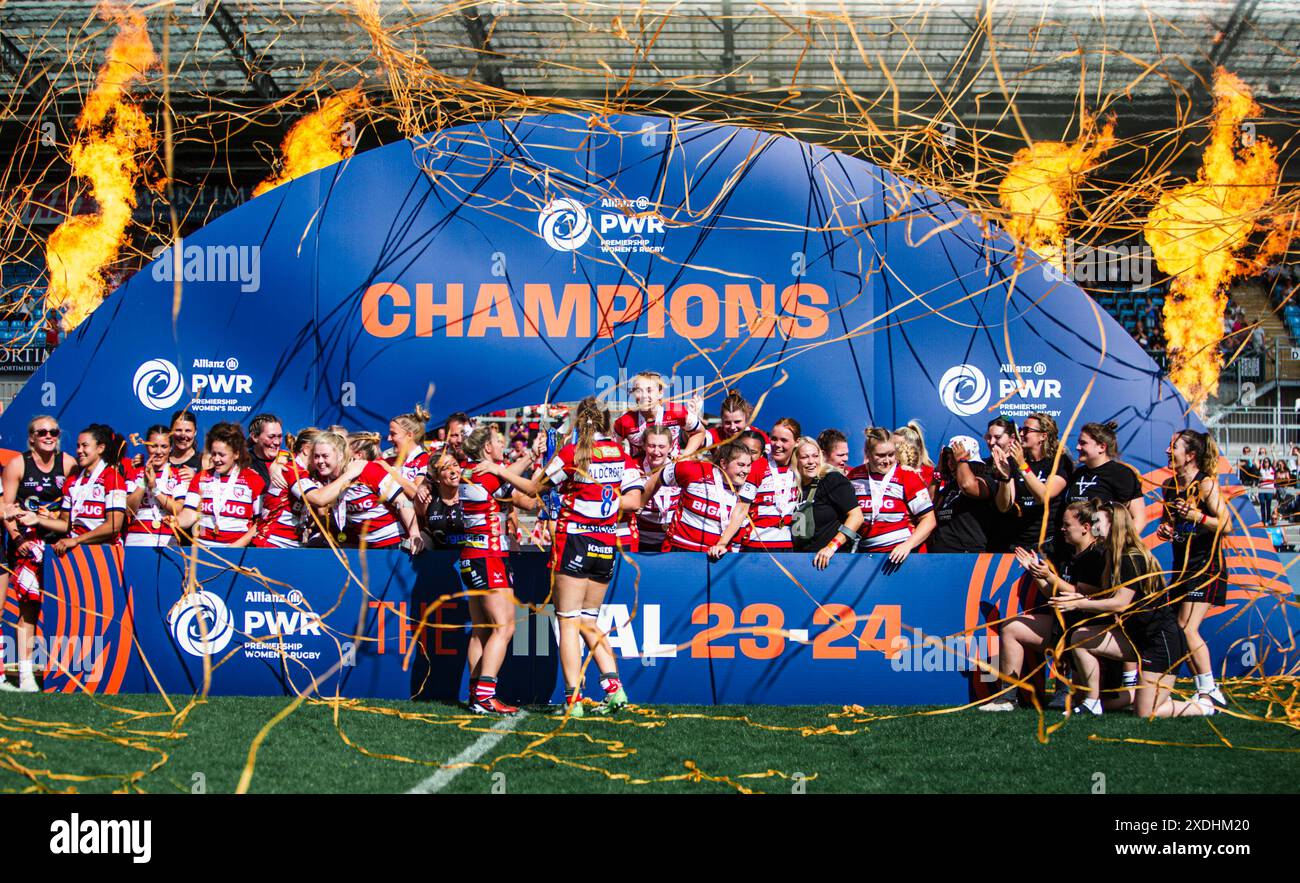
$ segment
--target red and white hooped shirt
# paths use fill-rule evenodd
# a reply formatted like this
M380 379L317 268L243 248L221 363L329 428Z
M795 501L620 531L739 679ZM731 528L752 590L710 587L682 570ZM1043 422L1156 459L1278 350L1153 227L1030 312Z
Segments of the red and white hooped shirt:
M612 430L614 439L621 442L626 441L631 456L638 461L643 455L643 440L645 430L650 426L658 424L668 429L672 436L671 455L679 453L683 438L701 429L702 425L697 415L692 415L684 405L670 402L661 404L651 419L642 411L627 411L615 421Z
M751 485L744 484L738 493L731 490L722 469L710 461L688 460L671 464L664 469L661 479L664 486L679 489L674 515L667 531L667 544L672 550L706 551L720 541L738 501L752 502Z
M163 495L184 501L190 483L182 481L177 467L165 461L155 479L155 491L149 490L144 474L145 467L138 467L128 460L124 467L127 494L132 495L143 487L144 493L139 506L129 520L125 539L126 545L139 546L165 546L174 543L173 529L164 522L169 513L161 506L157 495Z
M920 474L914 470L896 467L884 475L871 472L866 464L855 467L847 475L854 486L859 505L864 515L864 522L859 531L860 537L858 551L885 552L906 541L911 535L918 520L933 509L932 500Z
M473 475L472 471L478 464L466 461L460 464L462 471L458 494L463 516L464 531L460 557L467 559L508 557L509 545L506 528L507 509L501 503L509 503L514 487L494 474Z
M591 535L611 545L615 544L621 494L644 488L645 480L637 463L627 456L616 440L598 434L592 444L590 461L585 471L580 471L575 463L576 447L572 442L561 448L545 468L545 474L561 495L562 504L556 530L571 534Z
M192 480L185 498L185 508L199 511L198 537L208 545L228 545L237 541L255 525L262 510L262 498L267 486L260 475L252 467L241 468L235 467L223 476L210 469L201 470Z
M706 438L705 445L708 447L715 447L729 440L728 438L724 437L722 428L720 427L705 428ZM753 426L748 426L740 432L751 431L758 432L763 438L763 450L766 451L770 450L770 439L766 432ZM739 432L735 434L738 436Z
M403 540L404 533L400 522L389 507L403 494L402 486L379 461L370 461L358 476L341 494L334 507L335 528L342 531L341 544L359 545L364 535L366 546L377 548L396 546ZM299 497L322 486L315 477L305 476L293 485L293 493Z
M398 466L396 454L386 459L389 464L395 466L405 480L414 484L420 476L425 475L430 461L430 452L420 445L413 445L404 463Z
M64 486L61 508L68 516L70 538L80 536L103 525L111 511L126 512L126 484L121 473L101 460L88 473L78 465L69 475Z
M305 504L300 495L294 494L293 489L301 479L308 476L308 466L296 458L281 466L281 483L276 482L273 477L263 496L263 509L259 522L259 528L254 544L260 547L297 548L302 545L303 521Z
M741 494L742 500L747 497L753 500L749 517L750 525L742 534L740 540L742 548L776 551L793 549L790 528L793 513L799 500L799 485L795 470L789 466L778 466L764 456L754 461Z
M653 496L643 501L643 507L636 513L637 529L640 541L644 541L649 546L661 546L666 538L668 529L674 517L681 489L660 483ZM643 462L642 470L647 476L653 471ZM671 465L671 461L664 467Z

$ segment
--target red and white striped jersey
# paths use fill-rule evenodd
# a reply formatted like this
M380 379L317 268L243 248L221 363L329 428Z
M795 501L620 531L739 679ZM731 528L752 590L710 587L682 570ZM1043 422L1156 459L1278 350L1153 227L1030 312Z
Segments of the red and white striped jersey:
M705 445L708 447L715 447L729 440L728 438L723 437L723 431L721 427L714 427L705 429L706 437ZM770 439L765 431L752 426L750 426L740 431L757 431L763 438L763 448L766 453L770 448Z
M506 510L502 505L511 499L513 486L494 475L486 474L476 476L471 472L477 464L470 462L461 462L462 473L458 493L463 514L464 536L461 552L461 558L507 557L509 549L506 534Z
M262 510L262 497L266 489L264 481L254 469L234 467L226 476L217 475L212 469L201 470L191 481L185 500L185 508L198 511L200 515L198 523L199 538L211 544L229 544L238 540L255 524Z
M750 526L741 536L742 548L774 550L792 550L790 527L793 513L799 500L799 487L796 472L789 466L778 466L763 456L755 460L740 494L741 501L748 499L753 502L749 516Z
M638 464L625 454L622 447L613 439L598 434L592 444L590 461L584 473L579 471L575 463L576 445L568 444L560 449L546 467L545 474L561 495L562 507L556 530L574 534L591 534L612 545L615 541L621 494L644 488L645 480Z
M900 467L895 470L892 479L886 484L884 475L870 472L866 464L855 467L847 475L854 486L859 505L864 515L864 522L859 531L859 551L886 552L907 540L919 519L933 508L929 493L917 471ZM872 489L874 485L880 497L879 513L872 514Z
M638 460L644 455L642 445L645 428L657 424L662 425L669 430L672 436L671 455L678 454L684 436L688 436L703 427L697 415L693 415L683 404L669 402L661 404L652 417L657 419L648 419L644 412L636 411L627 411L615 421L612 432L616 441L626 441L629 453Z
M359 545L364 537L367 546L378 548L399 545L403 538L402 526L389 507L402 493L402 486L379 461L368 462L357 479L342 492L334 507L335 528L342 531L341 543L345 545ZM317 478L308 477L299 480L294 486L299 497L303 495L322 486Z
M300 495L291 492L301 479L308 476L308 469L306 464L297 459L293 459L281 466L281 482L272 480L264 494L263 507L256 544L263 547L296 548L302 544L302 521L305 505Z
M108 512L117 511L126 513L126 485L121 473L101 460L88 473L80 467L74 467L64 485L61 509L68 514L69 536L76 537L102 526L106 522Z
M675 515L680 489L660 483L653 496L643 501L643 506L636 514L638 536L649 546L661 546L666 538L669 527ZM648 476L651 471L643 462L642 471Z
M404 479L414 484L420 476L425 475L430 461L430 453L421 446L413 446L404 462L398 469ZM395 454L386 460L390 465L397 466Z
M673 550L706 551L719 542L737 503L737 494L729 487L722 469L709 461L688 460L670 464L664 469L661 480L665 486L679 489L674 515L668 530L668 542Z
M635 513L621 512L615 528L617 543L623 551L634 553L639 551L640 538L638 521Z
M173 531L164 521L168 514L159 503L158 494L167 496L184 501L188 488L188 483L181 480L176 467L165 461L155 480L155 492L149 491L144 475L144 467L138 467L128 460L124 465L127 495L133 494L141 488L145 490L139 506L128 522L126 540L128 545L167 545L173 540Z

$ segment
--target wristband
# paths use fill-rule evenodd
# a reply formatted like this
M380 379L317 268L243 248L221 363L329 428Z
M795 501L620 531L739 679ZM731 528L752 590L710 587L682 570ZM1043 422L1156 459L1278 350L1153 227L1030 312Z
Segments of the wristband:
M1025 462L1019 467L1022 472L1027 474L1031 474L1032 470L1028 462Z
M1203 525L1208 521L1208 515L1202 511L1198 524Z
M841 523L837 535L841 535L845 538L846 542L851 542L857 539L857 534Z

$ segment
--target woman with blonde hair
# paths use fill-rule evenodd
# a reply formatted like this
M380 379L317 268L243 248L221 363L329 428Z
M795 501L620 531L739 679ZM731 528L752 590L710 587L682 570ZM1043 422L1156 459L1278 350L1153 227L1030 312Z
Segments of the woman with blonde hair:
M927 488L932 484L936 465L929 456L921 425L917 420L910 420L904 425L894 430L892 434L897 454L898 463L901 467L914 470L920 473Z
M1126 507L1119 502L1108 503L1109 529L1100 513L1093 519L1105 550L1101 592L1091 597L1072 591L1060 592L1050 602L1055 609L1095 615L1073 634L1073 659L1088 691L1085 703L1099 707L1101 686L1101 658L1139 664L1140 672L1134 706L1138 717L1212 716L1217 709L1211 701L1184 701L1171 698L1176 669L1188 652L1164 582L1160 565L1145 546ZM1111 623L1109 615L1115 615L1118 619Z
M849 472L848 477L853 484L864 517L857 548L858 553L887 552L891 565L900 566L912 552L921 549L936 525L933 503L919 473L901 468L898 463L896 446L889 430L879 427L868 427L864 449L866 462Z
M818 440L803 435L795 444L795 460L799 486L799 498L792 520L792 541L795 552L815 551L814 566L820 570L825 569L834 555L845 545L852 553L863 517L853 485L840 471L826 463Z
M326 525L339 545L378 548L396 547L402 544L404 535L409 538L411 555L423 551L423 539L415 524L414 509L404 497L401 483L386 463L352 457L348 442L333 432L323 432L313 442L310 474L297 482L298 493L309 506L332 510Z
M417 404L412 412L396 416L389 422L388 439L392 449L385 452L388 463L398 469L408 486L404 484L404 491L410 499L414 500L421 495L428 503L429 491L419 494L419 489L424 486L429 462L429 454L425 447L426 429L430 415L423 405Z
M613 574L616 551L616 527L620 512L640 509L645 479L638 464L627 455L618 439L611 437L609 413L593 395L581 400L571 417L577 432L577 441L562 446L541 473L528 480L501 468L495 472L526 494L534 497L554 485L561 495L561 509L549 564L554 574L553 594L560 633L560 658L565 684L564 714L580 718L585 713L581 693L583 669L581 646L584 639L598 668L605 700L598 709L605 714L627 706L628 700L618 673L616 658L604 633L599 631L596 623Z

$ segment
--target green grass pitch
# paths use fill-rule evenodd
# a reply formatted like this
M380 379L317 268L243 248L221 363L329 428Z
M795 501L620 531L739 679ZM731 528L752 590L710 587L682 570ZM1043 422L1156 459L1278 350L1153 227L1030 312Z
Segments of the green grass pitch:
M435 784L441 793L718 793L745 788L757 792L1090 793L1102 782L1107 793L1246 792L1294 791L1300 781L1300 744L1294 723L1219 715L1209 719L1142 721L1121 713L1099 719L1076 717L1042 743L1036 738L1038 718L1035 712L916 714L927 709L874 707L850 716L834 706L656 707L561 725L545 708L533 709L508 732L487 735L498 721L469 715L459 707L434 703L347 701L303 703L271 729L259 747L249 793L401 793L424 783L451 759L488 747L475 762L490 766L443 772ZM173 718L158 696L0 695L0 789L100 792L131 788L158 793L235 791L258 732L291 702L283 698L212 697L195 705L180 721ZM1281 706L1249 701L1240 706L1251 715L1279 718ZM1060 721L1055 712L1044 715L1048 725Z

